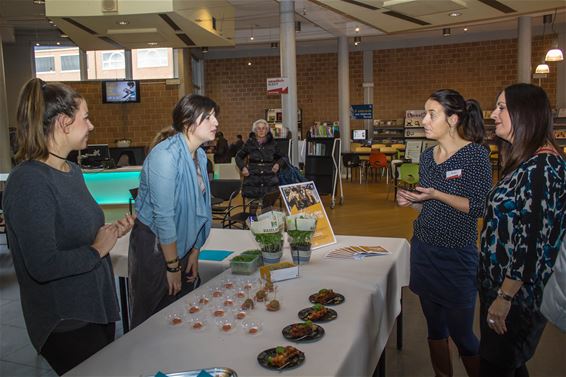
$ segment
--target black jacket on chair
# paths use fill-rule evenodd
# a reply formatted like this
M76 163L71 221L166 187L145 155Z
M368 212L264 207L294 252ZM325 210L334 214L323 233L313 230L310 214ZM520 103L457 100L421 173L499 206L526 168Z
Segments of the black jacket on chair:
M282 156L270 132L267 135L265 143L260 144L255 137L250 137L236 155L236 164L241 171L245 166L251 174L243 179L242 195L247 198L260 198L270 192L277 190L279 182L277 174L272 172L273 164L278 163ZM245 160L248 156L248 162L246 166Z

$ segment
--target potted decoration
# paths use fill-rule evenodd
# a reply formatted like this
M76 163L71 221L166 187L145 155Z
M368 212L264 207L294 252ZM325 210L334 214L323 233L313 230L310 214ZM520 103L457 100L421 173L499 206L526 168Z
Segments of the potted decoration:
M277 263L281 260L283 241L284 214L277 211L271 211L258 216L257 221L251 221L249 224L250 229L260 247L264 265Z
M310 262L311 250L311 243L312 237L316 229L317 218L313 215L307 214L299 214L295 215L291 215L286 218L287 231L293 262L297 264L304 263L302 264Z

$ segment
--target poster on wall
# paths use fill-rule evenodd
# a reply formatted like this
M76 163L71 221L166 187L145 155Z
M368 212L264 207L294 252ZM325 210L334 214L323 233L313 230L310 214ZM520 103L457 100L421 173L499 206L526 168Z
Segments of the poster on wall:
M267 78L267 94L270 95L283 94L287 94L288 92L288 78L284 77L278 77L276 78Z
M317 226L311 242L311 248L314 249L329 245L336 243L335 236L333 230L321 201L315 185L313 181L299 183L279 186L280 191L285 203L288 213L292 215L300 213L311 214L317 216Z
M422 109L418 110L408 110L406 111L405 120L405 127L422 127L422 121L426 115L426 110Z
M361 120L373 119L373 105L371 104L364 104L360 105L351 105L350 108L350 118L353 119L363 119Z

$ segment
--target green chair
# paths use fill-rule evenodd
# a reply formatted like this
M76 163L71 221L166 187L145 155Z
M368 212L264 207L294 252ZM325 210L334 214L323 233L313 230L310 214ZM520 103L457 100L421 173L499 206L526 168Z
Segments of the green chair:
M395 172L394 191L394 201L396 197L397 190L402 182L404 185L409 185L410 187L414 187L418 184L419 180L419 164L415 163L403 163L397 167ZM387 199L389 194L388 190Z

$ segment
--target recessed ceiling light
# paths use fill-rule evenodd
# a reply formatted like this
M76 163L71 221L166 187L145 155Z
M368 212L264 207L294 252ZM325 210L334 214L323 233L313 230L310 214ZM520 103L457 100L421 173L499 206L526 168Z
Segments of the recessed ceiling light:
M48 20L48 22L49 24L53 24L55 22L51 20Z
M155 46L159 44L156 42L148 42L147 44L150 46Z
M68 38L68 35L64 33L63 33L59 36L62 38Z
M254 36L250 36L250 40L254 41L252 40L254 40Z
M62 44L60 42L56 42L56 46L57 44L58 46Z
M247 63L248 66L251 66L252 64L251 60L250 62L249 60Z
M458 12L453 12L449 13L449 16L453 17L457 17L462 15L462 13Z
M356 26L355 31L356 33L360 31L360 30L359 26Z
M468 30L468 28L466 27L463 29L466 33Z
M129 22L125 20L123 20L115 22L119 25L128 25L129 23Z
M35 43L35 46L40 46L40 43Z

